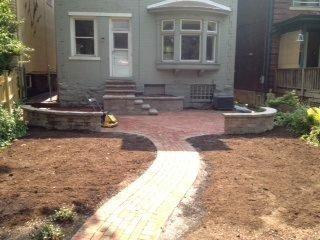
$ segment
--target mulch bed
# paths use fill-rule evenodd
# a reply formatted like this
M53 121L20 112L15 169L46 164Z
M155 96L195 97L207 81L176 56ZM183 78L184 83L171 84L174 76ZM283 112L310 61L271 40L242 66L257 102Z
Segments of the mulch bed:
M26 239L31 230L57 209L63 206L74 206L78 214L77 222L66 229L67 235L66 239L70 238L82 224L86 218L96 210L102 200L113 196L141 175L151 164L155 157L156 149L150 141L140 136L120 134L102 133L69 132L47 131L40 129L32 129L29 136L21 140L16 141L13 145L0 153L0 239Z
M203 211L198 211L195 215L200 213L199 221L183 239L190 240L208 239L213 240L231 240L235 239L250 240L268 240L293 239L320 240L320 149L308 145L301 140L291 135L283 129L277 129L271 132L260 135L234 136L209 136L194 138L189 141L200 151L207 166L208 176L206 182L199 191L198 200ZM189 208L185 210L185 215L190 218Z

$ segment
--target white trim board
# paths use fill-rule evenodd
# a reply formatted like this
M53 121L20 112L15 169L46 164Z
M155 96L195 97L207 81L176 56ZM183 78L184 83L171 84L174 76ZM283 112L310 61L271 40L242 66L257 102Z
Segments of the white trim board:
M132 13L112 13L94 12L69 12L68 14L69 16L88 17L121 17L130 18L132 17Z

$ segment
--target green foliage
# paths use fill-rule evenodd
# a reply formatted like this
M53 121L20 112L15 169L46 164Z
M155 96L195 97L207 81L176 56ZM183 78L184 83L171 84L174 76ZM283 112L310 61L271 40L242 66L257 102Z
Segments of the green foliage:
M52 224L45 224L38 232L33 238L35 240L62 240L64 239L64 235L60 227L57 226Z
M32 50L27 47L18 39L17 34L18 28L21 22L16 19L16 15L11 8L11 0L1 0L0 3L0 74L5 70L10 70L14 67L13 60L15 56L22 56L28 58L28 52Z
M305 140L309 143L315 146L320 146L320 108L309 108L302 103L299 99L295 92L290 92L282 97L278 98L268 101L268 106L273 107L279 110L275 120L277 126L287 127L291 131L301 136Z
M76 216L76 213L75 213L73 208L63 207L58 210L57 209L52 217L52 220L59 223L66 223L73 222Z
M302 105L295 91L292 91L279 98L271 99L267 101L267 106L274 108L282 112L288 112L293 111L301 107Z
M302 136L302 140L303 139L308 142L308 143L317 147L320 147L320 126L314 126L309 134L306 134Z
M17 138L20 138L26 135L27 131L27 128L25 123L23 119L23 114L22 110L19 106L15 106L12 113L9 113L7 110L0 106L0 148L2 148L10 144L10 142Z

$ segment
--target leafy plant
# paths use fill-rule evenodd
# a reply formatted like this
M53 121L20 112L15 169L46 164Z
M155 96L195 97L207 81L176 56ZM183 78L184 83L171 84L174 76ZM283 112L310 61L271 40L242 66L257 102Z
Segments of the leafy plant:
M52 217L52 220L59 223L64 223L73 222L75 218L76 214L73 208L63 207L58 210L57 209Z
M28 58L28 52L32 50L27 47L18 39L17 34L18 28L21 22L17 20L15 13L11 9L12 0L1 0L0 3L0 74L5 70L11 70L14 66L13 61L15 56L20 56Z
M301 107L302 105L298 96L295 91L292 91L279 98L271 99L268 101L267 102L267 106L274 108L282 112L290 112L295 110Z
M313 107L313 108L308 109L308 115L310 119L313 123L313 125L320 125L320 108Z
M61 228L53 224L45 224L38 232L33 238L35 240L63 240L64 236L63 232L62 232Z
M320 126L314 126L309 134L305 134L302 138L303 139L308 142L308 143L317 147L320 147Z
M21 108L17 105L14 108L12 113L10 113L5 109L1 106L0 107L0 148L2 148L10 144L10 142L17 138L20 138L26 135L27 131L27 127L23 119L23 113Z

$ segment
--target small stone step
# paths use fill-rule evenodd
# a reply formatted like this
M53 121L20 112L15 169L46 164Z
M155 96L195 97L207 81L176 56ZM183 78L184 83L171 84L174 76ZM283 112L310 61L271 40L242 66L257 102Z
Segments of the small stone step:
M143 104L142 107L143 110L148 110L152 107L148 104Z
M159 114L158 110L153 108L151 109L149 109L149 115L154 115L155 116Z
M140 105L144 104L144 101L141 99L137 99L139 100L135 100L134 103L136 105Z

